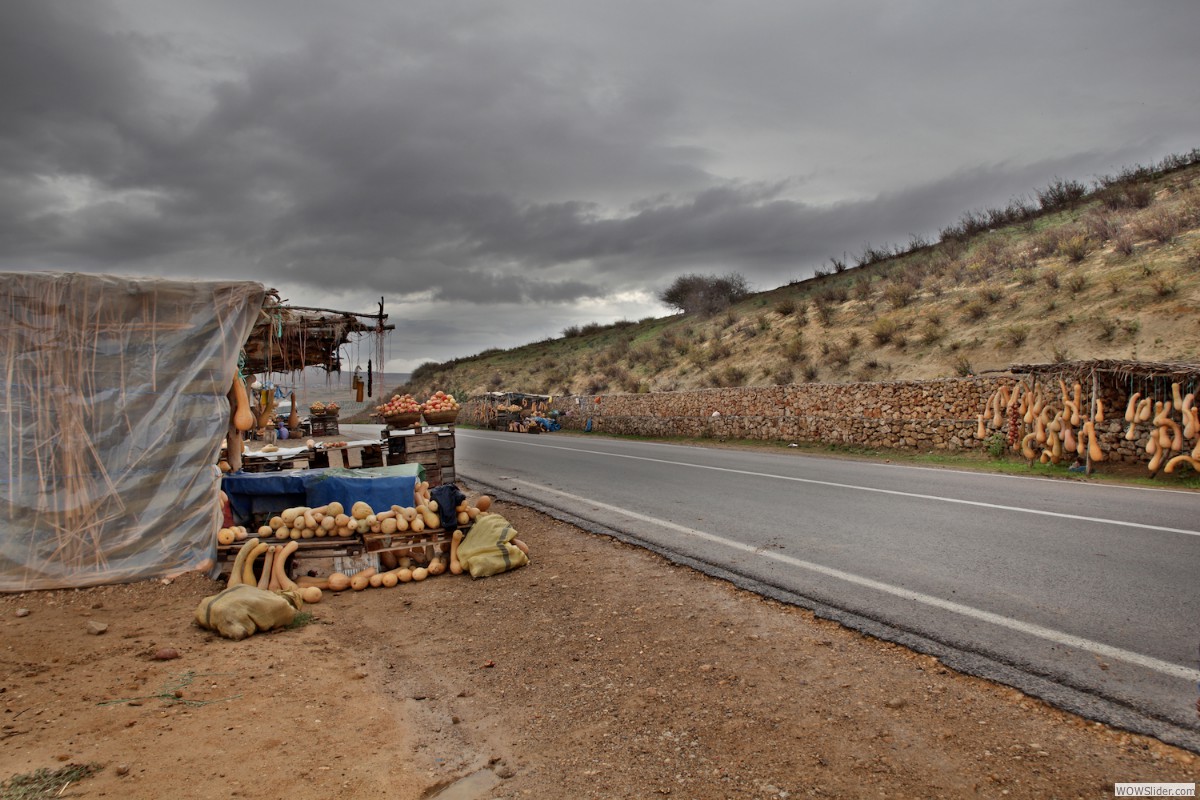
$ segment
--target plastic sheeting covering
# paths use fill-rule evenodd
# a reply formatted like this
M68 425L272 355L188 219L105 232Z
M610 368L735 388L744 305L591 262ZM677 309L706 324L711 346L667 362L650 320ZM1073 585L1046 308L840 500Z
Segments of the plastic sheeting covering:
M140 580L201 567L215 556L215 533L220 523L218 453L230 421L229 392L241 349L263 304L264 286L248 282L189 282L59 273L0 273L0 371L6 386L0 410L0 592L76 587Z

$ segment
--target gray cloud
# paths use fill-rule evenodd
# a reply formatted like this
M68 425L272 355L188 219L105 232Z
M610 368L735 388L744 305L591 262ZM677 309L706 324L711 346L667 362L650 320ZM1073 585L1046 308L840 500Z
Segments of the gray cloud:
M405 333L439 359L474 351L467 328L540 339L571 323L661 312L652 294L683 271L740 271L761 289L806 276L831 256L934 234L969 209L1000 205L1059 176L1083 179L1192 148L1200 117L1194 32L1200 25L1196 3L1022 2L983 6L945 1L861 6L783 2L740 6L686 2L438 2L322 4L103 0L55 3L9 0L0 12L0 268L97 270L204 277L251 277L284 289L297 302L387 296L413 320L428 321L455 305L471 310L473 325L433 337L427 325Z

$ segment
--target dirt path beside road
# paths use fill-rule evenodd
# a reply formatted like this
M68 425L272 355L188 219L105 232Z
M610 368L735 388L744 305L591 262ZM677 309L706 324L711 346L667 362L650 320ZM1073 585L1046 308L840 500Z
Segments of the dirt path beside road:
M501 502L495 509L510 519L533 549L529 567L476 582L462 576L326 597L307 626L229 643L197 628L190 619L201 598L219 588L206 578L0 597L0 704L0 778L71 763L97 762L103 770L67 788L64 797L305 798L349 797L442 798L724 798L879 797L1112 798L1114 781L1197 781L1200 761L1189 752L1074 717L1011 689L955 673L933 659L850 631L605 537L595 536L521 507ZM164 646L178 649L181 658L157 662L152 654ZM89 621L108 625L103 635L88 634Z

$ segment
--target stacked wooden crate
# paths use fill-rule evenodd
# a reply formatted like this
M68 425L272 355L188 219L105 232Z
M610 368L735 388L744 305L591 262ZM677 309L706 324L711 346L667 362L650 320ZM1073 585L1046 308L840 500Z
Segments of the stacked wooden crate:
M446 429L437 429L426 432L406 432L386 431L388 464L403 463L418 463L424 468L426 480L433 486L455 482L454 451L455 446L454 429L452 425Z
M339 418L337 414L314 414L310 416L311 436L335 436L340 435L339 430Z

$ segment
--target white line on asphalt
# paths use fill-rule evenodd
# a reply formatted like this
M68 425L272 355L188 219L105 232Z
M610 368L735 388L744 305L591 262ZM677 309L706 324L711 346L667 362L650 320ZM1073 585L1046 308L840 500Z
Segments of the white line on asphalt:
M571 452L597 455L737 474L846 489L972 506L1073 520L1195 536L1200 536L1200 531L1181 529L1135 522L1093 517L1021 507L1010 506L971 500L834 482L737 469L586 449L541 444L515 439L488 437L488 441L497 441L502 443L561 450Z
M610 511L629 518L675 531L716 544L795 567L801 568L860 586L992 624L1059 644L1076 648L1109 658L1140 666L1165 675L1195 682L1200 681L1200 671L1049 628L996 614L979 609L778 553L765 551L755 546L576 495L531 482L509 477L504 482L522 484L544 494L553 494L569 500L576 504Z

